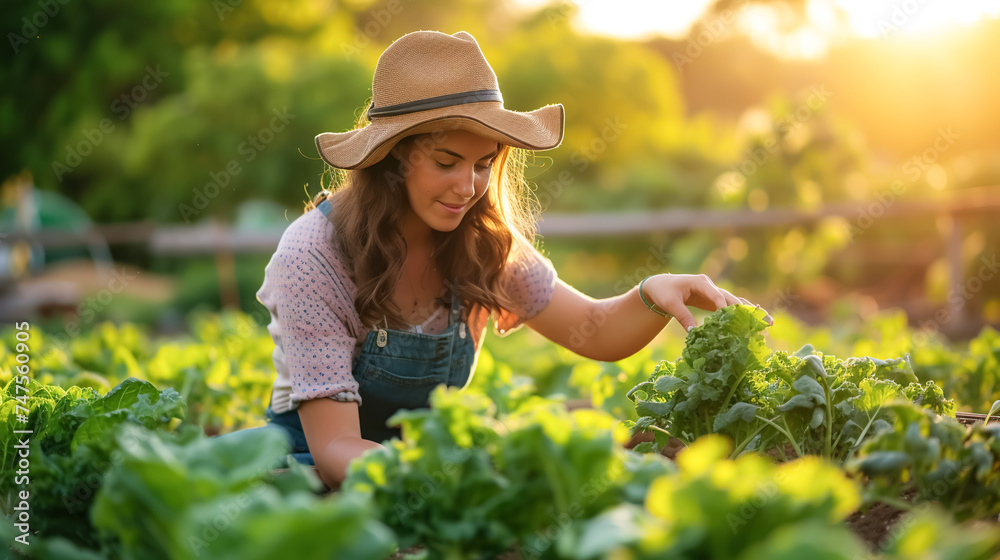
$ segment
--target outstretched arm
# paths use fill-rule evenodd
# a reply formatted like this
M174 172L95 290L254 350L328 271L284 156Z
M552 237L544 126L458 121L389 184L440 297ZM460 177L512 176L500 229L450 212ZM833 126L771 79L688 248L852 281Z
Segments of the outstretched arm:
M312 454L321 480L332 490L337 490L346 477L349 463L369 449L382 448L381 444L363 439L361 435L357 402L340 402L324 398L319 398L301 402L298 410L308 447Z
M637 285L624 294L604 299L594 299L576 290L558 278L547 306L525 324L550 340L585 357L601 361L618 361L636 353L649 343L667 324L669 320L648 309L640 298ZM687 306L713 311L732 304L750 303L718 287L706 275L684 275L660 274L649 278L643 285L643 293L648 301L675 317L686 330L697 324Z

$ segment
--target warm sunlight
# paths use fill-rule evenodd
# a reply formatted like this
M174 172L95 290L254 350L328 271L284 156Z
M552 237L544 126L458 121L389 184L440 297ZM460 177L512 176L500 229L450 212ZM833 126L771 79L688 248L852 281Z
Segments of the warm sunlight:
M684 37L690 28L703 14L714 0L667 1L657 0L621 0L614 2L605 2L590 0L581 0L574 3L579 11L575 21L581 29L591 33L626 38L642 38L659 35L675 38ZM519 4L532 8L538 8L550 4L550 0L514 0Z
M362 560L661 559L1000 560L1000 44L1000 0L169 0L91 3L66 0L0 0L6 52L1 75L0 121L0 473L0 559L272 560L276 557Z
M876 38L889 38L897 34L911 36L973 24L983 19L1000 17L1000 0L964 0L959 3L927 0L808 0L805 9L805 19L798 18L789 6L778 3L771 5L759 3L736 6L734 17L707 16L706 23L717 20L748 36L759 46L783 57L806 59L823 57L831 44L853 37ZM576 22L581 29L597 34L636 39L659 35L677 39L686 36L691 27L703 16L713 2L709 0L694 0L689 2L645 0L623 0L616 2L600 2L584 0L576 3L578 11ZM522 5L536 7L548 4L542 0L516 0Z
M958 25L969 25L988 17L1000 17L1000 0L964 0L960 2L945 2L925 0L834 0L835 5L846 12L851 31L858 35L869 37L883 37L895 32L906 33L923 32L942 29Z
M664 2L660 0L626 0L615 2L580 2L579 24L588 31L596 33L624 37L643 37L657 34L675 38L684 36L692 25L713 2L709 0L697 0Z

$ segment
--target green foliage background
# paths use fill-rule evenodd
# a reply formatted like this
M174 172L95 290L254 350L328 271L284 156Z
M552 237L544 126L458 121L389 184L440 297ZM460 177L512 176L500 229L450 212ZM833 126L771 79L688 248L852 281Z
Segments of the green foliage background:
M577 29L575 3L557 1L530 9L508 0L368 0L267 2L263 0L170 1L144 4L99 0L90 3L17 0L0 17L7 44L0 51L0 127L0 177L31 171L37 188L58 191L80 204L95 222L233 220L241 202L266 198L287 209L290 222L319 187L323 167L312 140L317 133L350 129L371 93L370 81L379 53L400 35L417 29L466 30L475 36L498 75L508 109L529 110L557 101L566 105L566 135L560 148L537 154L528 174L547 213L707 208L756 210L781 208L811 211L829 204L874 201L897 180L904 183L903 200L934 200L1000 181L1000 143L991 126L999 117L1000 74L984 71L1000 43L999 22L992 20L930 40L855 40L837 45L822 59L801 61L777 58L738 34L711 42L688 64L677 64L701 32L734 3L718 1L686 38L630 41L587 34ZM838 319L829 301L854 292L885 305L901 305L917 320L949 297L946 244L939 222L878 220L856 240L847 233L854 220L834 218L806 226L683 232L626 238L548 239L544 243L563 279L592 296L606 297L632 286L652 247L670 255L657 271L702 272L770 307L797 305L800 315ZM1000 229L986 215L963 217L962 253L966 275L1000 250ZM1000 322L1000 288L991 282L966 302L973 315L987 322ZM959 134L954 146L927 162L919 160L943 128ZM119 251L116 258L175 274L184 268ZM259 285L262 269L240 282ZM246 311L254 306L251 296L241 294ZM786 2L800 18L801 3Z

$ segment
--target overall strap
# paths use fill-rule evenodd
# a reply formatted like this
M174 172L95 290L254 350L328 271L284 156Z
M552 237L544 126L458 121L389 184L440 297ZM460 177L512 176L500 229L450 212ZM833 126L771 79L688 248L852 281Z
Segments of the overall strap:
M450 322L449 324L456 324L460 322L461 318L461 300L455 285L453 282L450 291L452 296L451 299Z
M333 207L329 199L325 199L316 207L332 222L333 220L332 211Z

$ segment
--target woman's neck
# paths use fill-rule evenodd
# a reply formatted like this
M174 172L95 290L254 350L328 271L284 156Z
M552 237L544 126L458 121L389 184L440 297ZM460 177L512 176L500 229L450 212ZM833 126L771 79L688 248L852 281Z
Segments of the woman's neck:
M400 221L398 226L409 250L418 252L429 251L433 248L433 235L434 231L410 209Z

